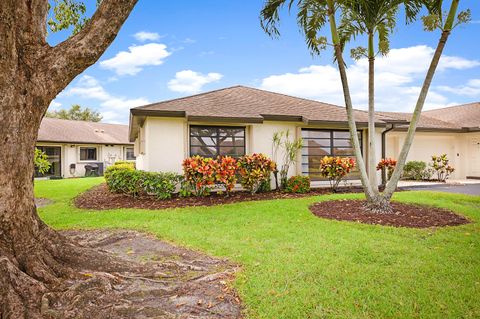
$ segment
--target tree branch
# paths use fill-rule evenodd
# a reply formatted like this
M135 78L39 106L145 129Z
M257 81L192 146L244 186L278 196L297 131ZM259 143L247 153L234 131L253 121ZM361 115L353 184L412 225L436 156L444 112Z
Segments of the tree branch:
M47 82L42 85L47 85L49 96L52 99L62 90L79 74L96 62L116 37L121 27L133 9L138 0L103 0L92 18L84 27L80 32L56 46L49 49L40 63L45 66L43 77Z

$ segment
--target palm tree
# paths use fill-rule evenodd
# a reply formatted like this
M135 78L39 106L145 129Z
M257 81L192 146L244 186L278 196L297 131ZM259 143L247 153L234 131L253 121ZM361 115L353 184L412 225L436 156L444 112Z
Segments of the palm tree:
M305 36L307 45L313 54L318 54L329 44L333 46L335 59L337 63L340 74L347 114L351 140L353 145L361 180L367 200L367 205L370 210L378 212L391 212L390 200L395 190L411 144L422 107L444 46L450 32L453 27L459 0L453 0L445 24L442 23L442 0L417 1L383 0L298 0L297 4L298 8L297 21ZM404 6L406 14L407 22L415 20L418 13L424 4L431 14L423 19L427 29L432 30L438 27L442 27L442 36L434 56L420 95L407 135L406 143L403 148L395 170L382 195L378 190L375 170L375 143L374 132L375 128L374 87L375 36L378 36L378 53L387 54L389 49L389 37L392 33L400 6ZM367 35L368 40L367 49L360 47L351 50L352 57L356 58L367 57L369 62L369 119L368 124L369 146L369 175L366 169L359 143L343 53L345 44L358 35ZM280 20L279 12L287 1L289 10L294 6L294 0L268 0L261 12L261 26L271 36L279 36L278 24ZM330 26L331 43L323 36L318 36L328 21ZM459 14L456 21L468 20L468 12ZM341 23L337 28L336 17L338 12L341 17Z

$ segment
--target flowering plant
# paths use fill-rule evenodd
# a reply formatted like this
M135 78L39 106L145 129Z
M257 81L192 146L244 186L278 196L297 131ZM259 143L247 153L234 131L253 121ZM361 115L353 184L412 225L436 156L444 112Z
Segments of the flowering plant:
M438 181L445 182L446 180L455 170L452 166L449 165L449 161L446 154L443 154L439 156L435 155L431 156L432 162L430 165L435 171L437 173L437 177Z
M394 170L397 163L397 161L391 158L387 158L385 159L381 159L379 163L377 164L376 169L377 170L381 170L386 169L387 171L387 179L390 179L392 175Z
M246 155L238 159L237 165L239 173L241 177L241 183L244 188L249 191L253 194L257 192L262 182L268 181L270 179L270 175L276 168L276 163L269 158L263 154L255 153L251 155Z
M320 163L320 171L321 175L329 180L331 189L335 192L340 182L355 166L355 160L351 158L347 157L333 157L325 156Z
M210 186L214 185L215 179L215 174L217 163L216 161L210 158L205 158L197 155L185 159L182 164L183 168L185 181L187 185L192 191L195 196L203 196L207 195L210 191Z
M237 178L236 174L237 170L237 160L229 156L225 156L223 157L218 157L216 161L214 161L215 169L215 183L220 184L224 186L227 194L230 194L236 184Z

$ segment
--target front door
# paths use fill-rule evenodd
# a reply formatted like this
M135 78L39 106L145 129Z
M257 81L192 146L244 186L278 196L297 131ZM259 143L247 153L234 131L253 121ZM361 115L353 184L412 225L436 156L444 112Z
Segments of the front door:
M469 166L470 166L468 175L466 176L473 177L480 177L480 137L478 138L473 138L471 139L469 144L470 152L471 155L469 161Z
M36 168L35 170L35 177L47 177L54 176L58 177L62 176L61 167L61 147L45 146L37 146L37 148L46 154L48 158L47 158L51 165L50 169L45 173L43 174L39 173Z

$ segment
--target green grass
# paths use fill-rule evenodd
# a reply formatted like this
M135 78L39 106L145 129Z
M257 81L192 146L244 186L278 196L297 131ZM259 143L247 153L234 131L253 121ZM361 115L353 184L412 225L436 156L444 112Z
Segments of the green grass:
M40 215L49 224L57 229L80 228L126 228L150 232L163 239L229 259L242 265L242 270L234 284L238 290L245 305L247 318L479 318L480 312L480 196L473 196L428 192L404 192L396 194L395 200L433 205L451 209L470 218L475 223L456 227L421 230L368 225L320 219L310 214L308 207L312 202L344 198L361 198L359 194L319 196L306 198L238 203L207 208L203 207L152 211L129 209L102 211L79 210L71 205L72 199L81 192L103 181L97 178L36 182L36 195L54 200L54 204L40 209Z

